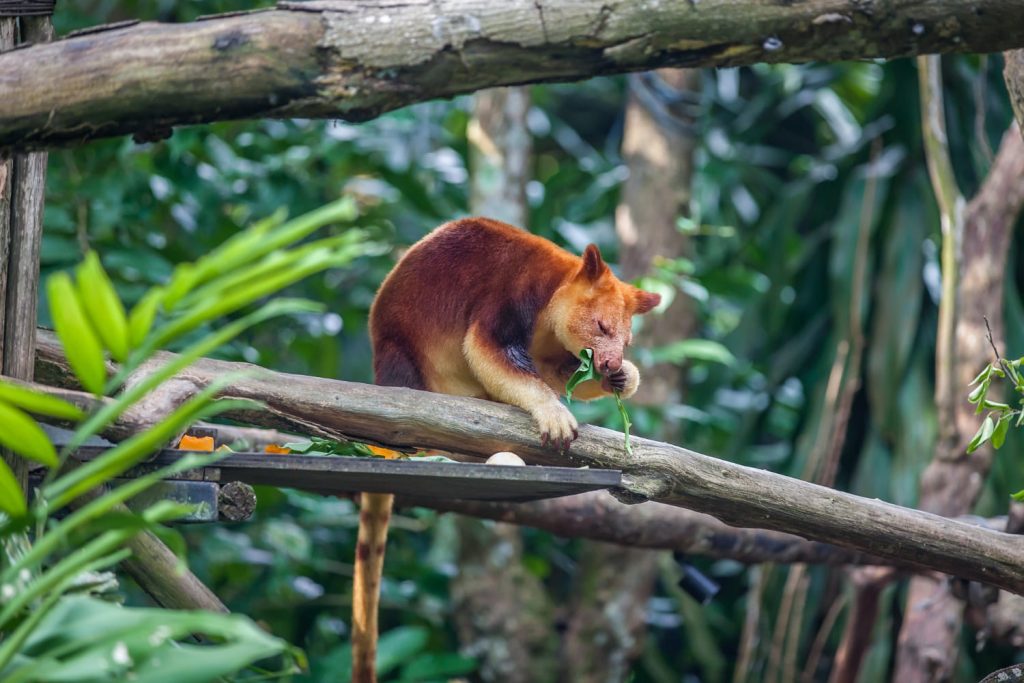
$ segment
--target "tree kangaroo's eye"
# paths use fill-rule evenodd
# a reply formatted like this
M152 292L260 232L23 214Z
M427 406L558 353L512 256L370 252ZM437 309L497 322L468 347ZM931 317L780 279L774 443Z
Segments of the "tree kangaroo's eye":
M610 334L608 327L602 321L598 321L597 324L600 331L603 335L609 336Z

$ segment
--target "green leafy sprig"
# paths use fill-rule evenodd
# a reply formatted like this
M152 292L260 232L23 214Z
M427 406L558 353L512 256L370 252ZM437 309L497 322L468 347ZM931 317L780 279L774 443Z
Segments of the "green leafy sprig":
M1024 422L1024 376L1021 369L1024 357L1012 361L1002 358L995 346L989 329L987 337L996 355L996 360L985 367L970 384L975 387L968 396L968 401L976 406L976 415L989 411L979 428L967 446L967 453L972 453L986 443L991 443L992 447L997 450L1003 446L1012 422L1016 428L1020 428ZM1014 390L1020 397L1015 408L1008 403L989 399L987 394L995 381L1008 379ZM1024 489L1012 495L1015 500L1024 501Z
M571 402L573 392L580 383L590 380L601 381L601 376L593 363L593 350L588 348L580 351L579 356L581 360L580 364L569 379L566 385L566 399ZM619 393L616 389L613 393L623 423L624 441L625 451L632 456L632 450L630 440L630 429L632 424L625 406Z

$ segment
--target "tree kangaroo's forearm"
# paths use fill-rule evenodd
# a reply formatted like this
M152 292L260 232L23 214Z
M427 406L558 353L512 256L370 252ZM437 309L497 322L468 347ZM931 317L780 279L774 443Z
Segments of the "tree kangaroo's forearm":
M365 0L278 2L277 9L176 24L147 22L93 32L0 55L0 149L58 145L121 134L161 137L178 125L255 117L309 117L366 120L410 104L501 85L568 80L668 66L732 66L764 62L890 58L928 53L1000 51L1024 47L1024 4L1018 0L930 0L926 2L892 2L884 0L809 0L793 4L769 0L712 0L642 3L631 0L454 0L396 4Z

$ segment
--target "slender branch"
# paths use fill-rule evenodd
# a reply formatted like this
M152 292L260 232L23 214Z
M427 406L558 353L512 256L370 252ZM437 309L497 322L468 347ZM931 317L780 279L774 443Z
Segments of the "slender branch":
M363 120L412 103L502 85L568 80L668 66L731 66L755 63L895 57L938 52L988 52L1024 47L1024 6L1017 0L935 0L905 4L880 0L820 0L785 4L770 0L702 0L698 2L637 3L630 0L506 0L450 0L386 3L375 0L319 0L307 2L280 1L276 10L222 16L185 24L144 23L107 29L98 28L51 45L38 45L0 59L0 147L63 144L131 132L150 139L167 135L172 126L246 117L321 117Z
M793 535L779 532L732 527L709 515L655 502L626 506L606 492L600 491L553 499L522 503L503 503L431 499L399 498L399 505L412 505L542 529L566 538L581 538L641 548L670 550L683 553L750 563L772 562L783 564L797 562L834 565L857 564L890 564L887 560L837 547L831 544L808 541Z
M223 396L257 399L265 403L265 411L239 411L231 416L253 424L338 438L351 437L397 447L426 447L483 455L510 449L531 462L622 469L624 485L619 497L632 501L651 500L709 513L731 525L773 529L902 562L919 569L931 569L1024 593L1024 538L972 526L928 513L854 495L707 456L669 444L635 438L632 456L622 449L622 433L586 425L566 455L542 446L527 412L494 402L267 371L237 380ZM178 381L193 383L197 390L222 374L252 366L204 358L181 374ZM38 338L39 360L57 356L53 336L41 331Z
M940 439L951 442L956 440L956 407L961 398L956 392L955 371L955 328L957 317L957 290L960 247L962 238L964 200L957 185L949 155L945 121L940 59L936 56L918 57L918 66L923 138L927 164L935 197L940 211L942 240L941 251L942 292L939 309L936 357L936 399L940 428Z

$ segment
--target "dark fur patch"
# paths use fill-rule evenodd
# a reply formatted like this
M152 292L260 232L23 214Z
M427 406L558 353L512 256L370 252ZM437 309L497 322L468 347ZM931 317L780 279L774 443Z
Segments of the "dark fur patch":
M375 349L373 362L374 366L375 384L382 386L388 386L403 387L422 390L427 389L418 365L409 352L401 345L391 342L385 342Z
M534 375L538 374L533 360L529 353L529 348L538 312L540 307L532 296L516 301L508 302L501 307L496 317L492 322L492 333L495 341L511 364L518 370Z

